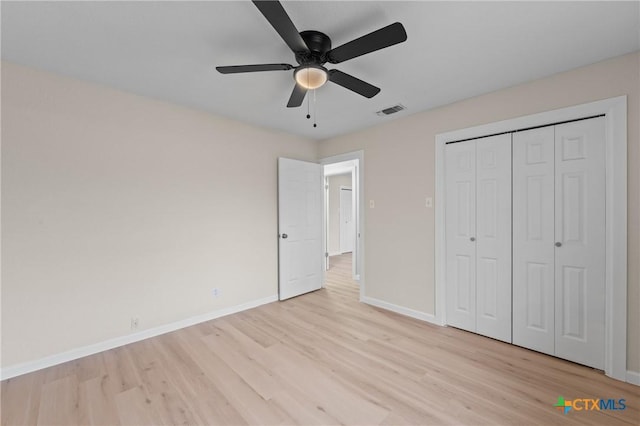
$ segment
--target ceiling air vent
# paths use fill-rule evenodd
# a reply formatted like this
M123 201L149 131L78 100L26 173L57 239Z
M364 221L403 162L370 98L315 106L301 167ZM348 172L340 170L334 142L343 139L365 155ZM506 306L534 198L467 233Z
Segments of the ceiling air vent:
M376 112L377 115L382 116L390 115L406 109L402 104L398 104L391 107L386 108L380 111Z

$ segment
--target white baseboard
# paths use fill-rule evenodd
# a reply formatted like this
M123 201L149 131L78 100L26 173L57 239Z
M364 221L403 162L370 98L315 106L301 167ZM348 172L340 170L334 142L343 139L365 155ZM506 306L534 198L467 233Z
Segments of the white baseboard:
M43 358L3 368L0 371L0 381L66 362L146 339L204 322L257 307L266 304L274 302L278 300L278 295L273 295L268 297L252 301L234 306L192 317L127 335L118 337L101 342L63 352Z
M637 372L628 370L626 373L626 382L633 384L637 386L640 386L640 372Z
M384 309L410 317L441 326L443 325L436 318L433 314L431 314L415 310L373 298L365 296L361 298L361 302Z

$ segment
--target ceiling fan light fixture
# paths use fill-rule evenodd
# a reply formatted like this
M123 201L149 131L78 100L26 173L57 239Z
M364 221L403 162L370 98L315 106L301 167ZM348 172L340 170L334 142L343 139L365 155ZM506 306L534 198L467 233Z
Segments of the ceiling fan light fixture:
M306 66L300 67L294 72L294 77L298 85L308 90L316 89L320 87L325 84L328 79L328 74L326 70L322 67L318 66L310 66Z

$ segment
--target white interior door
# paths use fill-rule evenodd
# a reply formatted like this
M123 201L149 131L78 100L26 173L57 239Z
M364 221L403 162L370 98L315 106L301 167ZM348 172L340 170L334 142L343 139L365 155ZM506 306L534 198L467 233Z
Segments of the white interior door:
M511 214L511 134L504 134L476 140L476 314L476 332L502 341L511 342L512 338L511 261Z
M353 209L353 203L352 190L347 188L340 188L340 206L339 215L340 225L339 229L340 235L340 249L341 253L353 252L355 240L355 233Z
M475 242L476 232L476 145L475 141L465 141L446 145L445 162L445 176L446 194L445 207L446 259L446 275L447 289L446 293L447 323L453 326L470 331L476 331L476 246Z
M599 369L604 368L605 286L605 130L603 118L595 118L522 132L514 134L513 156L513 343Z
M279 299L283 300L321 288L323 273L323 246L322 242L323 196L323 179L322 166L318 164L283 158L279 158L278 165L279 267Z
M556 168L555 190L556 230L555 259L555 320L555 352L557 356L600 369L604 369L605 251L605 133L604 117L555 126L555 146Z
M532 130L519 132L513 134L513 343L525 347L548 354L555 354L555 332L554 241L554 172L555 168L554 149L554 127L550 126Z

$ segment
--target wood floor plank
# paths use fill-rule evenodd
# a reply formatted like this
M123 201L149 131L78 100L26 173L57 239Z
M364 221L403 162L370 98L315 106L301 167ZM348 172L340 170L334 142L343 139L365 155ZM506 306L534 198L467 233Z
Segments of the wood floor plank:
M157 412L151 408L151 400L147 398L143 390L139 387L135 387L119 393L115 397L116 408L120 424L125 425L131 425L150 426L163 424Z
M388 414L387 410L358 395L347 388L331 373L303 355L293 351L284 345L276 345L268 349L280 357L289 361L287 366L276 371L288 388L297 394L303 396L316 404L318 408L337 420L340 424L379 424Z
M201 425L365 425L501 425L542 424L575 425L640 425L640 387L616 381L593 369L449 327L440 327L360 303L358 284L351 279L351 254L332 257L325 289L281 302L273 303L1 382L1 425L135 425L178 424ZM627 410L588 411L563 413L553 406L560 395L569 400L576 398L607 398L627 400Z
M297 393L286 392L282 391L272 398L272 402L289 415L293 424L306 425L325 425L338 424L339 422L328 414L323 408L317 405L312 401Z
M173 385L169 378L173 373L172 369L167 368L166 364L162 363L160 357L151 340L147 339L128 346L134 368L139 371L140 383L139 387L144 393L150 406L162 420L163 424L196 424L195 419L183 395L183 391Z
M262 424L266 425L281 424L286 417L279 412L273 410L266 401L237 374L233 371L231 367L210 350L208 346L202 340L201 336L189 330L179 336L185 344L192 346L192 354L195 362L222 393L229 402L250 424ZM188 338L189 342L185 343Z
M259 321L251 315L243 312L233 316L234 321L233 325L249 339L265 348L266 348L278 342L278 340L254 325L253 322Z
M248 423L229 402L226 397L197 365L188 351L180 342L175 333L170 333L159 339L150 339L157 354L161 357L163 365L170 365L172 374L167 374L169 382L181 395L188 411L192 413L194 417L193 424L243 425Z
M45 373L41 370L21 376L3 381L1 385L1 425L33 425L37 423L41 397L41 391L45 381Z
M75 375L68 376L42 385L41 401L39 409L37 425L54 425L79 424L79 415L78 384Z
M256 358L260 358L259 350L265 351L261 348L256 348L255 352L247 352L223 330L220 330L220 334L206 336L203 340L211 352L217 355L221 359L259 395L264 399L268 400L280 391L282 384L267 367L256 361Z
M113 394L118 394L139 386L140 381L140 372L135 369L128 352L128 346L111 349L102 353L107 376L105 386L107 386Z
M90 379L80 383L78 392L79 394L79 423L85 425L118 425L120 424L115 407L114 395L107 391L106 387L107 375Z

